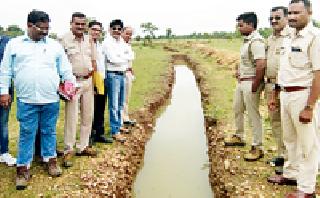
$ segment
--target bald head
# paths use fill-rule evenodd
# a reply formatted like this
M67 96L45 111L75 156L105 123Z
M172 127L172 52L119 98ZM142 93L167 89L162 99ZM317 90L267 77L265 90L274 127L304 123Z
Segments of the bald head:
M125 26L122 34L122 37L126 43L130 43L133 33L133 28L129 26L126 27Z

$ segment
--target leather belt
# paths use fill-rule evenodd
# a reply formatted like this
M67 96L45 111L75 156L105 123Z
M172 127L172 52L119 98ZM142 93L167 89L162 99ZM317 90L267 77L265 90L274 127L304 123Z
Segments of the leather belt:
M113 73L119 75L124 75L125 73L125 71L107 71L107 73Z
M244 77L246 78L241 78L238 80L243 81L251 81L255 79L255 77Z
M276 78L267 78L266 81L268 83L272 83L272 84L276 83Z
M85 80L90 78L93 74L93 72L91 72L87 75L82 76L84 75L77 75L75 74L76 79L81 80Z
M291 86L289 87L281 87L281 90L285 92L292 92L299 91L309 88L307 87L295 86Z

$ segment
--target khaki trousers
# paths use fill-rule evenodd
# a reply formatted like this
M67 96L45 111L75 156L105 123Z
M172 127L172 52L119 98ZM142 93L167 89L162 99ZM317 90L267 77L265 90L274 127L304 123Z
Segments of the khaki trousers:
M307 124L304 124L299 121L299 115L306 105L309 94L309 89L292 92L281 92L280 96L281 104L281 117L283 132L283 140L288 153L288 159L284 166L284 177L297 179L298 189L306 193L312 193L315 191L316 177L318 170L319 150L318 131L317 125L318 121L316 116L317 110L317 106L314 110L314 114L312 122Z
M252 81L241 81L237 84L234 96L234 109L235 117L236 135L243 139L244 137L244 113L246 109L248 112L249 119L253 128L253 139L252 146L262 146L262 137L263 133L262 128L262 123L261 116L259 110L260 94L262 89L261 85L256 93L252 93L251 90L252 85Z
M125 89L125 96L126 96L124 104L123 115L122 120L124 121L128 121L130 120L129 115L129 99L131 94L131 90L132 86L133 76L131 72L126 72Z
M73 100L66 102L65 109L65 129L64 134L65 152L72 151L76 141L76 134L78 119L78 115L79 103L80 101L80 115L81 119L80 126L80 141L79 150L81 151L89 145L89 139L91 132L92 122L93 118L94 100L94 95L92 78L85 80L76 80L80 87L76 96Z
M272 132L276 142L277 150L277 155L280 156L284 157L284 153L285 149L283 141L283 137L281 125L280 106L280 100L281 99L277 98L276 103L277 107L275 111L268 111L271 124ZM265 83L265 97L268 103L271 99L271 95L273 90L273 85L275 85L271 83L267 83L266 85Z

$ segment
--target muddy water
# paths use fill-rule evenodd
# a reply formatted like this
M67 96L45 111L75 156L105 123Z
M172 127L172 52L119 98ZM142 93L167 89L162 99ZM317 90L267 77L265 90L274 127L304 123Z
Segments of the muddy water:
M173 89L171 103L164 112L157 120L154 134L146 146L144 161L144 165L137 177L134 187L134 194L136 198L212 198L213 196L209 183L208 174L209 172L206 139L204 131L204 123L202 107L201 106L200 93L196 85L195 79L191 70L184 66L175 66L176 78L176 82Z

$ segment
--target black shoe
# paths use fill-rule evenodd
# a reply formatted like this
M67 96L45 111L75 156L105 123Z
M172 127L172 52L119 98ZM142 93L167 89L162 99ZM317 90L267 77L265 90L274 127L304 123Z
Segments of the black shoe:
M126 126L130 126L134 127L136 125L136 121L130 120L126 121L125 121L122 123Z
M108 143L106 144L110 143L109 144L113 143L113 139L111 138L107 138L103 136L99 136L95 138L94 141L95 142L104 143Z
M279 175L283 175L283 167L277 167L275 170L275 174Z
M283 166L284 164L284 158L282 157L275 157L269 161L269 164L272 166Z

